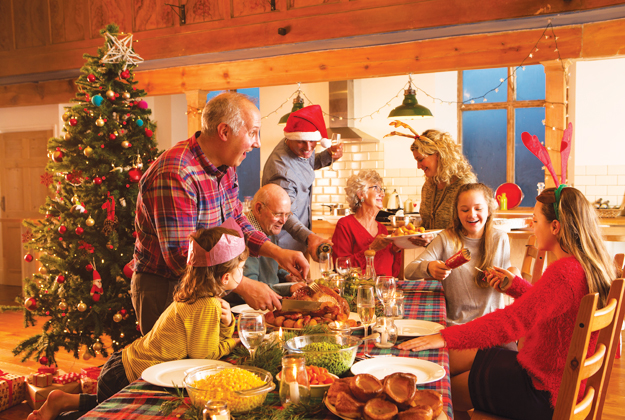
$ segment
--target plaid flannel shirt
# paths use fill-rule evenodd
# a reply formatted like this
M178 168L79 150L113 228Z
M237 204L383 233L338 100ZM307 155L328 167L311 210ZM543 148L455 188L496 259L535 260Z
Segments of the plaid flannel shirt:
M265 234L254 229L242 212L242 206L238 198L238 179L235 169L231 167L215 167L202 151L197 141L198 131L194 136L178 143L160 156L150 167L140 181L140 189L137 201L135 224L137 235L134 254L134 271L139 272L146 272L174 279L179 278L186 267L189 235L198 229L218 226L229 217L233 217L242 229L251 255L257 256L261 247L268 239Z

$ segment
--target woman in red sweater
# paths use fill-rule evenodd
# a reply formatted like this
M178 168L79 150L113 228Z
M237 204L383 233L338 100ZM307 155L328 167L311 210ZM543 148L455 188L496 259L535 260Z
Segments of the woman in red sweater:
M435 335L417 338L400 344L399 348L417 351L448 346L450 350L450 369L454 410L458 411L457 419L468 418L465 412L473 408L514 419L551 419L556 401L578 309L582 298L589 293L599 292L601 308L605 305L612 279L616 278L615 269L603 241L596 212L582 193L573 188L562 185L557 189L546 189L539 196L533 212L533 227L538 249L552 252L557 258L546 270L541 278L533 285L504 269L496 268L487 278L492 287L514 298L514 304L486 315L466 324L449 327ZM526 337L524 346L517 352L494 346L517 340ZM501 279L505 276L514 279L504 291L501 287ZM589 350L594 353L596 334L591 339Z

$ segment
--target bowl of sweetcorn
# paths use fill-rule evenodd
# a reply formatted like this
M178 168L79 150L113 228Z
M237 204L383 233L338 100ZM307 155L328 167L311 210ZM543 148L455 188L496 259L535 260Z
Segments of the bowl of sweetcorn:
M275 389L272 375L268 371L252 366L208 366L194 369L187 372L183 382L193 405L203 407L208 400L222 400L226 402L231 413L242 413L253 409L263 404L269 392Z

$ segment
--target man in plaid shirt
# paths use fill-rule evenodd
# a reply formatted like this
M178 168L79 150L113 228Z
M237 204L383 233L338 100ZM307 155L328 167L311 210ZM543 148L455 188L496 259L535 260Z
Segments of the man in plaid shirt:
M309 263L301 252L283 249L269 241L265 234L254 229L242 212L242 206L238 198L238 180L235 168L239 166L252 149L260 147L259 133L261 122L260 110L244 95L228 91L214 98L206 104L202 114L202 131L164 152L149 168L141 179L137 204L135 226L137 234L134 255L134 273L131 284L132 300L142 333L146 334L173 299L173 291L186 267L189 235L198 229L219 226L228 218L234 218L243 232L251 255L273 258L284 268L299 278L306 279L309 269ZM244 277L236 292L254 309L281 309L280 298L267 284Z

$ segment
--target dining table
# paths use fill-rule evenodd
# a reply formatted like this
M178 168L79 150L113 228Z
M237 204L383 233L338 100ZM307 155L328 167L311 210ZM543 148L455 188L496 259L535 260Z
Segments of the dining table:
M168 418L180 418L188 407L181 405L166 416L161 410L161 405L176 398L172 393L173 389L154 385L141 378L133 382L80 418L94 420L131 419L152 420ZM446 309L444 293L440 282L432 280L416 280L414 281L398 281L397 285L404 293L404 319L428 321L446 326ZM417 389L428 389L436 391L442 394L444 409L439 419L443 419L445 414L449 420L453 419L453 411L451 399L451 388L449 370L449 354L446 348L414 352L406 350L400 350L396 347L388 348L378 348L369 343L368 348L368 354L383 363L387 357L401 357L416 358L434 363L444 368L445 374L441 379L433 382L417 385ZM313 420L338 420L337 416L325 409L310 419ZM364 347L360 346L357 359L365 359ZM400 336L397 342L401 342L410 338ZM245 414L237 415L237 419L245 420ZM353 333L362 335L362 329Z

